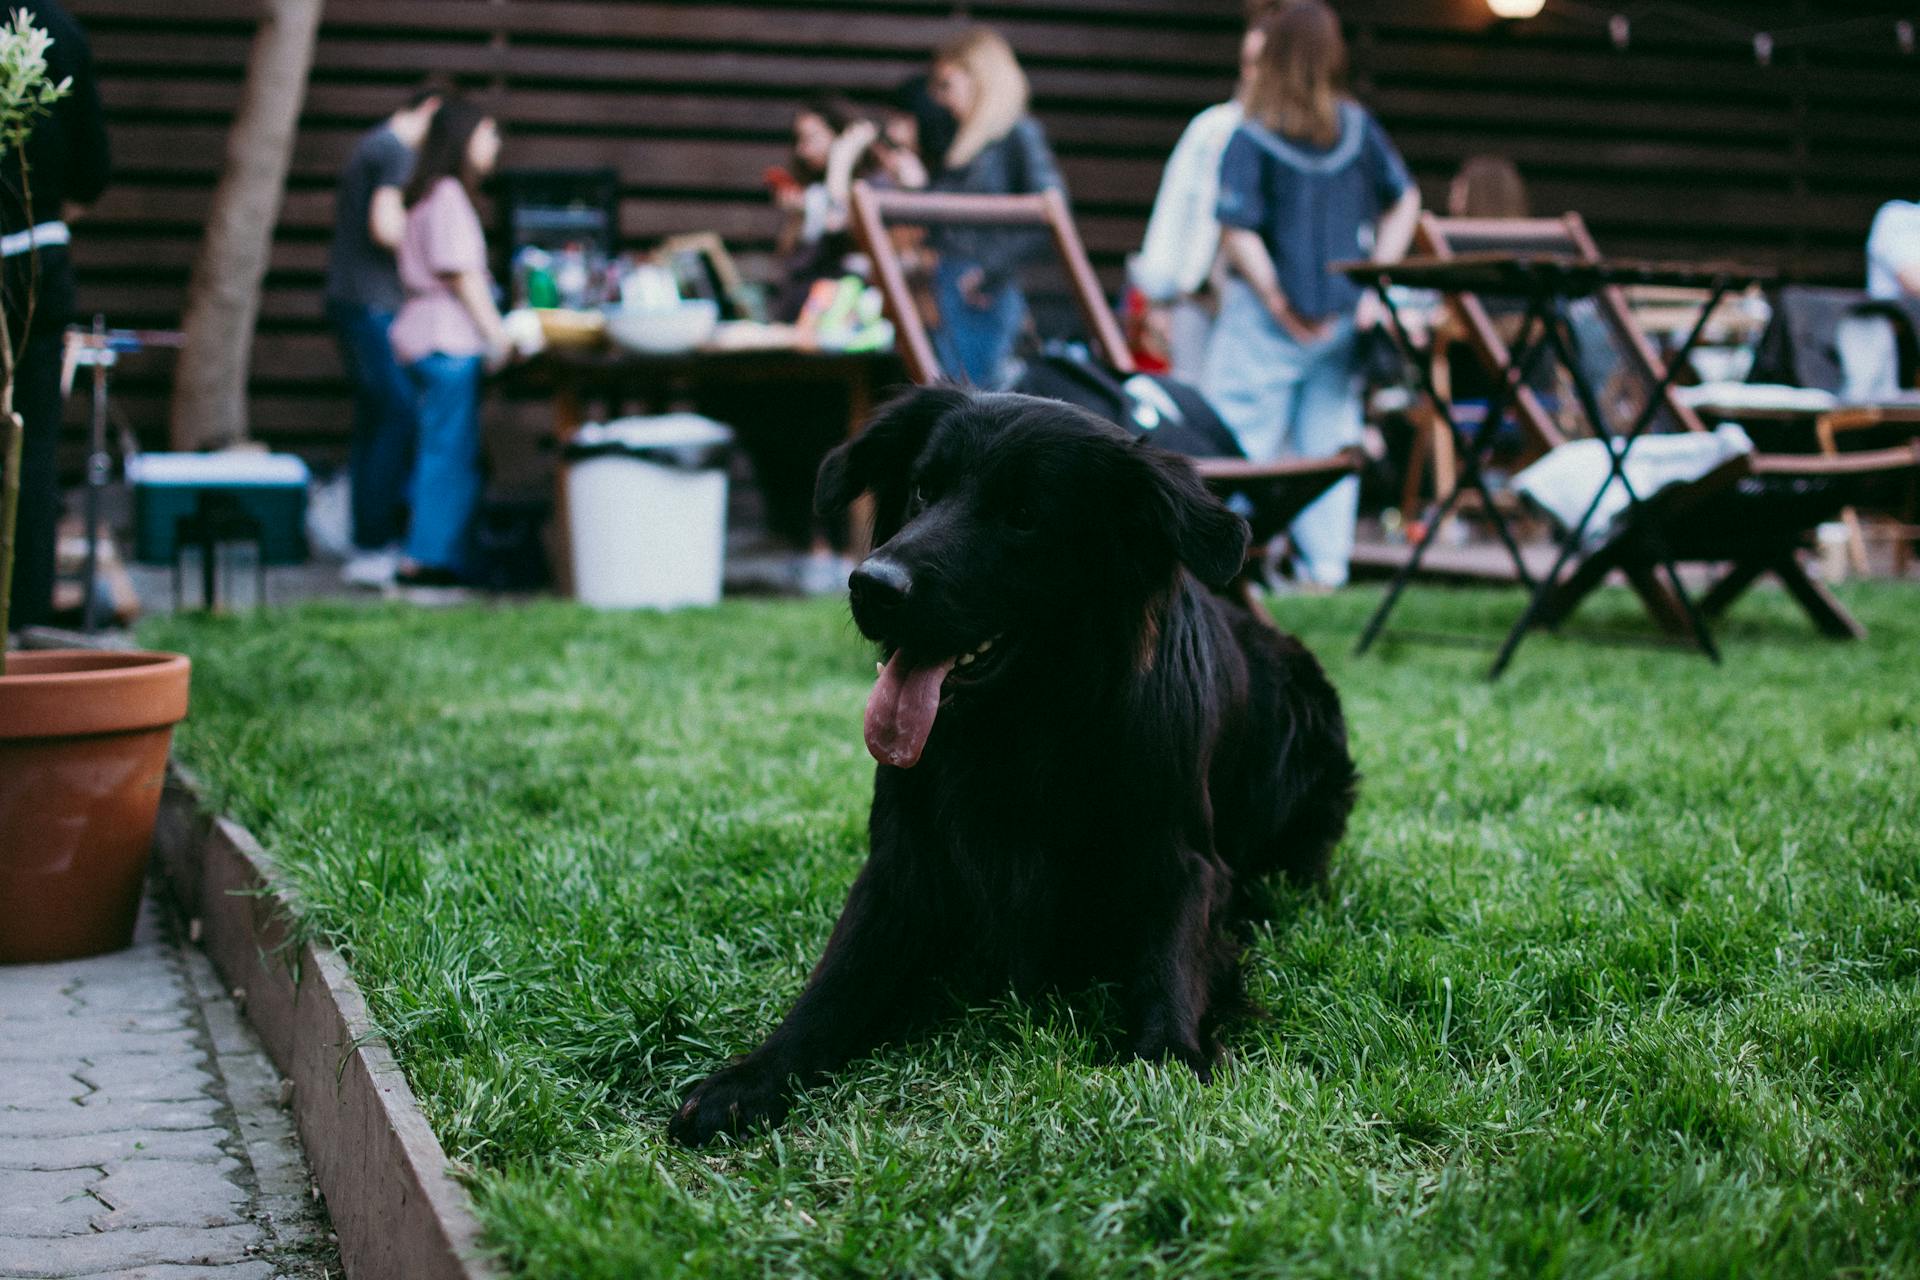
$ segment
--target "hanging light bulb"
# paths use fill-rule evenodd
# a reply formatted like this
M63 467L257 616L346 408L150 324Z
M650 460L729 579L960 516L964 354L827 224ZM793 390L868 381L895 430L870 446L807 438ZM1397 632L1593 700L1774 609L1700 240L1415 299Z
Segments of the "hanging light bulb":
M1541 13L1545 6L1545 0L1488 0L1489 7L1496 17L1511 20L1529 19Z
M1628 50L1631 40L1631 21L1625 14L1614 14L1609 21L1609 33L1611 41L1616 50L1623 53Z
M1775 39L1770 33L1760 32L1753 37L1753 47L1757 63L1762 67L1768 67L1772 65L1775 48Z
M1903 55L1911 55L1915 52L1916 44L1915 24L1908 20L1901 20L1895 24L1895 31L1897 44Z

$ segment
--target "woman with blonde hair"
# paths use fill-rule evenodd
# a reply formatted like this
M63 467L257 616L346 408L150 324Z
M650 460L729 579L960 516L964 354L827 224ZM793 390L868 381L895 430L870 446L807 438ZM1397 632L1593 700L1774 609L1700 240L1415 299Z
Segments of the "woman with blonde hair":
M1264 38L1246 96L1245 119L1235 132L1222 159L1218 208L1224 253L1235 274L1224 286L1220 315L1208 351L1202 387L1252 460L1325 455L1359 441L1362 429L1358 334L1375 319L1356 285L1328 268L1336 261L1369 258L1386 263L1404 256L1417 224L1421 197L1400 156L1372 116L1342 91L1348 57L1337 17L1323 0L1300 0L1269 15L1260 25ZM1307 587L1334 588L1347 581L1358 498L1357 482L1350 478L1302 514L1291 529L1293 549Z
M929 94L956 119L957 130L932 182L933 190L969 194L1030 194L1064 187L1040 125L1028 113L1029 92L1026 77L1007 42L990 28L972 27L949 40L935 52ZM1045 229L983 226L941 227L931 243L938 257L934 280L934 299L940 322L934 335L937 354L949 376L982 386L1000 386L1026 309L1017 274L1021 264L1046 249Z

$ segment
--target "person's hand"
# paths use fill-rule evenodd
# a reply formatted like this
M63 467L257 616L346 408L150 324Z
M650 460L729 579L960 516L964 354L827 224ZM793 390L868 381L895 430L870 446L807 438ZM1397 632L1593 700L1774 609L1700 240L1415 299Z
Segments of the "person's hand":
M870 120L860 119L850 125L836 137L831 145L832 150L839 153L857 155L873 144L879 135L879 127Z
M1377 292L1370 291L1362 294L1355 315L1355 326L1357 331L1362 333L1385 327L1388 319L1387 309Z
M1142 313L1140 324L1141 336L1150 348L1159 352L1165 352L1171 349L1173 329L1173 312L1171 307L1161 304L1149 304Z
M1296 342L1304 346L1316 345L1331 337L1335 327L1335 320L1330 318L1315 322L1307 322L1295 312L1286 298L1276 293L1265 302L1276 323Z
M774 198L776 206L781 212L791 215L799 214L804 211L805 201L805 189L796 185L776 188Z
M895 185L903 189L914 190L925 189L930 179L926 166L912 150L890 145L878 151L882 168Z
M503 329L489 340L488 349L485 355L485 369L490 374L499 373L511 362L515 354L515 347Z
M974 265L963 270L956 279L956 288L968 305L978 310L985 311L993 306L993 297L985 291L984 287L986 278L984 269Z

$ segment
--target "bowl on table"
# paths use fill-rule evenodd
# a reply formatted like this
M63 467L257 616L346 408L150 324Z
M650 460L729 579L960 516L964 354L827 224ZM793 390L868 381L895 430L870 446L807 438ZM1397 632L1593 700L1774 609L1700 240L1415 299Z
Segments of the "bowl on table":
M686 299L669 306L638 309L623 308L609 309L605 314L607 335L617 347L642 354L668 355L679 354L699 348L711 338L719 320L719 305L711 299Z
M599 312L561 308L534 308L534 313L538 318L541 333L547 347L584 348L595 346L603 340L606 331L605 320Z

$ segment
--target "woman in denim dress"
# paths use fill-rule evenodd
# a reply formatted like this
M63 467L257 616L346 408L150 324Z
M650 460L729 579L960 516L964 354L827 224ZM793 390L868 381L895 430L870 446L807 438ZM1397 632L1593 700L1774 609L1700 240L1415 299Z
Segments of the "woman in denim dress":
M1029 84L1006 40L988 28L976 27L950 40L936 52L929 89L932 99L954 116L958 130L931 185L938 191L971 194L1034 194L1064 187L1041 126L1027 113ZM1050 242L1046 228L1003 226L942 226L930 239L938 258L933 283L939 322L931 336L943 369L952 379L991 389L1002 386L1027 306L1018 281L1021 264L1045 254Z
M1337 17L1321 0L1302 0L1269 16L1262 25L1265 39L1247 96L1246 118L1231 138L1222 161L1218 215L1223 228L1223 250L1231 268L1202 378L1203 389L1252 460L1323 456L1360 441L1362 421L1358 334L1378 319L1361 288L1328 268L1335 261L1370 258L1387 263L1405 255L1418 219L1421 198L1400 156L1372 116L1341 91L1348 60ZM1347 581L1358 498L1358 482L1350 477L1305 511L1290 530L1305 586L1334 589Z

